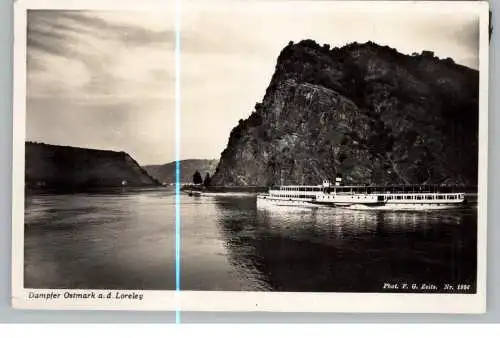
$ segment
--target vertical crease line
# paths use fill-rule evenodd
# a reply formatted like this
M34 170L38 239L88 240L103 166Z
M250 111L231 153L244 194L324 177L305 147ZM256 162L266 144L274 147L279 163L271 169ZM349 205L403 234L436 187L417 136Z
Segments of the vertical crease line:
M179 324L181 316L180 312L179 299L181 287L180 284L180 253L181 237L180 200L180 136L181 130L180 126L181 110L180 96L181 98L180 81L181 67L180 52L181 48L180 33L180 26L181 14L180 12L181 0L175 0L175 149L176 167L175 218L175 242L176 276L176 323Z

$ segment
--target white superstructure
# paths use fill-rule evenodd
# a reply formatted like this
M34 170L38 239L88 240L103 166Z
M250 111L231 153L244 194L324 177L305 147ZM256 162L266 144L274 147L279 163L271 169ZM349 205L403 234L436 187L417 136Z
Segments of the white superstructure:
M314 207L322 206L355 209L400 210L419 210L456 208L465 205L465 193L457 192L449 187L443 186L415 185L393 186L340 186L341 179L337 178L334 187L326 179L321 185L313 186L302 186L298 185L282 186L270 189L268 193L256 196L258 205L296 205Z

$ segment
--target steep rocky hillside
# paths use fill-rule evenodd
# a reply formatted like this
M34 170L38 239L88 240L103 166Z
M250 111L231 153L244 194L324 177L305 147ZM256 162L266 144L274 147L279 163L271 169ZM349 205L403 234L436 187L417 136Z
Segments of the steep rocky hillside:
M241 121L231 132L227 146L222 154L211 184L228 186L247 185L268 186L282 182L286 184L319 184L323 178L333 179L337 174L343 175L345 183L360 184L453 184L476 185L478 173L478 71L456 64L450 59L440 59L427 51L409 56L400 53L394 49L372 43L359 44L355 43L339 48L331 48L327 45L321 46L309 39L295 44L290 42L279 55L275 71L262 102L257 103L249 118Z

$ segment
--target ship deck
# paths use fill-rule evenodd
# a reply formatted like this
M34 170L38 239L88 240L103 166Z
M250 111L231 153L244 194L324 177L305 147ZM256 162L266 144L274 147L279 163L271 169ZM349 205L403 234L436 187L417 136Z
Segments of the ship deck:
M332 186L323 189L321 186L314 186L306 185L302 186L298 185L285 185L287 186L276 187L269 189L276 191L282 190L293 191L306 191L313 190L317 191L320 190L329 193L333 192L340 193L378 194L417 193L477 193L477 187L443 185L402 185L368 186L354 185Z

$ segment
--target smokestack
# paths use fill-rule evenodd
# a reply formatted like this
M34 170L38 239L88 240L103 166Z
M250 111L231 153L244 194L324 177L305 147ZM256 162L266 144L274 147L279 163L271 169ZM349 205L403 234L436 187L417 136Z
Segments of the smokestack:
M338 174L335 179L335 184L336 186L340 186L342 181L342 177Z

